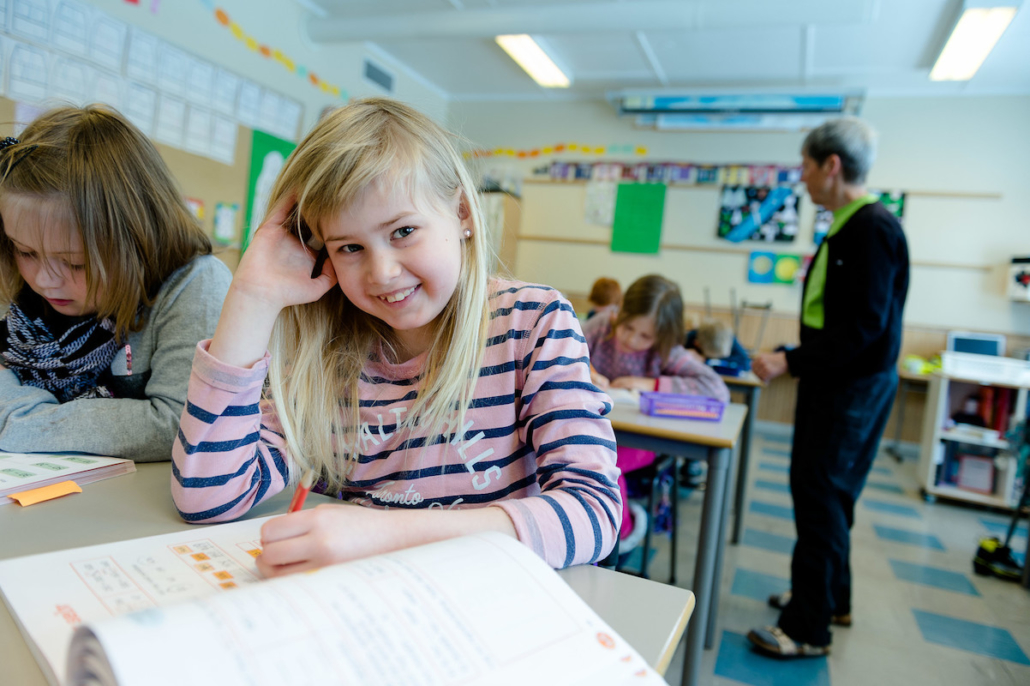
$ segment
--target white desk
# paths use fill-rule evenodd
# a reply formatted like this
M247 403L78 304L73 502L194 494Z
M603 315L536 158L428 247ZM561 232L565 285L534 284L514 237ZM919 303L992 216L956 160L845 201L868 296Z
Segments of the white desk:
M0 505L0 559L105 543L198 528L179 519L170 496L170 463L137 464L137 473L86 485L82 493L24 508L16 504ZM657 670L664 674L694 607L694 595L688 591L591 566L580 566L559 572L574 590ZM0 604L0 683L21 686L46 686L47 682L5 605ZM247 517L261 517L285 512L291 494L282 493L250 511ZM305 507L311 507L331 499L311 495Z
M616 442L621 445L708 461L708 473L701 522L693 589L698 598L698 610L688 629L682 683L686 686L695 686L698 682L702 651L714 644L714 631L718 605L717 592L720 586L729 502L727 495L733 467L733 451L748 413L744 405L733 403L727 406L720 422L662 418L643 415L636 409L616 404L609 416L616 434ZM677 554L674 539L671 554Z

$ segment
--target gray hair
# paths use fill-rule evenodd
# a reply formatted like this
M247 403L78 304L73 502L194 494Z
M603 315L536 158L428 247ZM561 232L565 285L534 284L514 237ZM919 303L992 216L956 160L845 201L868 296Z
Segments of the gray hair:
M842 117L837 119L830 120L809 132L802 145L802 154L807 156L820 165L831 155L836 154L842 162L844 182L851 184L863 184L876 157L876 133L866 122L854 117Z

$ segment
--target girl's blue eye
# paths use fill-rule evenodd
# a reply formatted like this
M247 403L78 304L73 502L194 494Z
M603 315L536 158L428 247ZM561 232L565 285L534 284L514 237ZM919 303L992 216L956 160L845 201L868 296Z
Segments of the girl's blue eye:
M408 237L415 231L414 227L406 226L398 229L393 232L393 238L402 239Z
M347 254L352 254L362 250L362 246L355 244L347 244L339 247L339 252Z

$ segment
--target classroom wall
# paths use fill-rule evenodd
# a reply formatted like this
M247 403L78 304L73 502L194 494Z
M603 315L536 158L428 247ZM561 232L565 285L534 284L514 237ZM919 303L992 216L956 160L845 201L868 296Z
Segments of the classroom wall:
M276 62L248 49L217 21L208 6L216 6L222 9L252 37L274 49L278 49L298 63L304 65L330 83L338 85L355 98L384 94L379 87L364 80L362 76L362 60L366 55L395 74L394 97L404 100L441 122L446 118L447 100L443 92L411 76L386 56L363 44L320 46L307 39L301 29L307 14L300 3L289 0L220 0L216 3L199 0L174 0L156 3L157 13L151 12L149 0L134 4L119 0L86 0L92 5L118 19L139 27L187 51L302 102L304 106L303 131L308 130L316 121L324 106L342 104L342 100L326 94Z
M910 191L904 220L914 266L905 325L1030 333L1030 304L1009 302L1004 293L1009 257L1030 252L1030 221L1023 206L1024 189L1030 186L1030 134L1030 96L1002 96L977 98L867 98L862 114L880 133L880 155L868 182L873 187ZM801 288L746 284L747 253L765 244L731 244L715 239L718 203L717 189L668 188L662 244L693 249L667 249L657 256L614 254L605 245L589 244L610 239L610 229L587 224L582 214L586 186L526 183L523 188L522 219L515 272L518 278L546 282L568 292L583 293L597 276L615 276L625 285L645 273L660 272L680 281L687 302L701 303L706 285L716 306L728 306L732 287L739 301L772 302L776 312L797 316ZM634 129L631 118L619 119L607 102L451 103L448 124L484 149L505 148L530 149L567 141L600 146L630 143L649 147L647 159L719 164L746 163L797 164L803 134L783 132L719 133L677 133ZM801 237L794 243L773 249L811 254L811 203L803 202ZM547 161L486 159L480 164L527 172ZM1000 195L999 199L968 194ZM567 154L565 159L590 159Z

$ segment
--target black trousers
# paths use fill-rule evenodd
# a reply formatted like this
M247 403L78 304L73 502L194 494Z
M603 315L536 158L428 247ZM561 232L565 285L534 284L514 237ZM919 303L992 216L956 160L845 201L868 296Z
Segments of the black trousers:
M897 372L891 370L853 380L835 381L802 378L799 383L790 473L790 484L794 505L797 538L792 561L792 599L779 618L779 627L796 641L818 646L829 645L831 638L829 624L831 616L847 614L851 612L850 531L854 517L854 507L867 478L892 406L898 383Z

